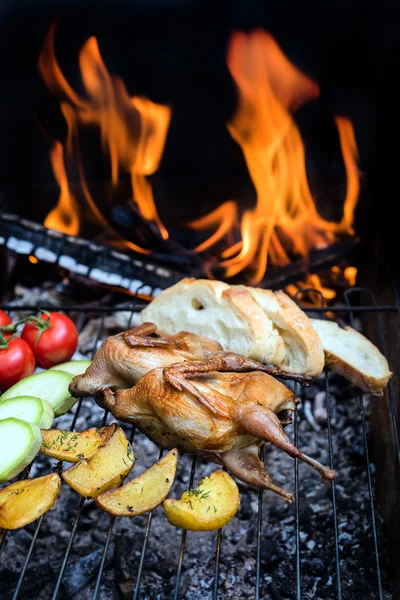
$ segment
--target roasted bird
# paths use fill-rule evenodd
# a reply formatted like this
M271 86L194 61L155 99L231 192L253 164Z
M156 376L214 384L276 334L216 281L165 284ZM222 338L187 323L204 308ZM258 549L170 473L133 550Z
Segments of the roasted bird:
M181 332L173 336L155 338L150 336L157 331L153 323L145 323L139 326L106 339L96 353L92 363L84 374L75 377L70 386L70 391L73 396L84 396L101 394L105 389L117 390L130 388L139 381L143 376L154 368L166 366L171 363L192 360L207 360L220 354L224 354L221 345L217 342L208 338L186 332ZM311 380L309 376L285 372L278 368L264 365L250 359L246 359L248 366L247 370L262 370L267 373L281 378L294 380L306 385Z
M258 457L259 447L268 440L292 456L308 463L320 472L324 479L332 479L335 473L299 451L284 432L283 426L290 422L290 416L297 406L293 392L270 375L283 376L303 381L308 379L300 375L292 375L235 354L222 352L218 343L200 336L183 332L170 338L153 338L148 335L156 330L152 324L146 324L108 339L102 345L85 374L74 378L69 390L75 395L92 395L118 419L134 424L156 443L165 448L177 447L183 452L200 454L224 465L241 480L255 486L273 490L290 502L293 496L272 483L271 477Z

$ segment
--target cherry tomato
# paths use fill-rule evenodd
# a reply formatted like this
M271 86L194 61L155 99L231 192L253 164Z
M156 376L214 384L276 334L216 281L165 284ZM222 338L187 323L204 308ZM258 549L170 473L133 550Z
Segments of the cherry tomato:
M18 337L16 337L7 342L7 348L0 348L0 390L4 392L20 380L33 374L35 367L35 359L31 349L27 343Z
M12 321L8 314L1 310L0 311L0 327L8 325L12 323Z
M40 313L32 322L28 322L24 327L21 334L21 338L29 345L33 352L37 363L44 368L48 368L53 366L70 360L76 350L78 341L78 333L74 324L70 318L63 314L56 312L49 313Z

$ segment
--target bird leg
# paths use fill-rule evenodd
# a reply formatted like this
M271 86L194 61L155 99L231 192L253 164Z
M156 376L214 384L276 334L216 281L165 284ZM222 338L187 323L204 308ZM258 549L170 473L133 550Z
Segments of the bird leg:
M155 333L157 329L155 324L147 322L140 325L127 331L123 332L122 336L126 343L131 347L140 346L157 348L158 347L172 347L176 348L180 345L176 341L163 338L154 338L149 336L154 333Z
M272 367L251 359L245 357L238 354L221 352L210 358L205 360L197 360L171 365L164 368L164 376L168 381L171 374L177 375L178 371L187 378L194 377L201 373L218 372L234 372L238 373L243 372L260 371L275 377L279 377L285 379L291 379L307 386L312 377L294 373L287 373L276 367ZM171 380L170 384L175 385Z
M171 364L164 367L163 372L164 379L178 390L186 392L198 400L210 410L213 414L223 417L229 417L229 412L226 404L223 400L223 395L210 392L206 395L202 393L188 380L199 375L214 372L228 372L237 373L259 371L272 375L281 370L263 364L234 353L218 353L212 358L201 360L194 360ZM295 378L304 376L295 374L291 375Z
M310 465L319 472L324 480L332 480L335 475L335 471L323 466L322 464L298 450L284 431L278 417L273 411L266 407L261 406L246 407L238 408L237 413L235 417L238 423L249 433L262 440L271 442L277 447L283 450L292 457L301 460Z
M181 392L186 392L208 408L214 415L228 419L230 415L227 403L223 400L223 394L215 391L210 388L207 394L200 392L188 379L195 376L220 370L216 367L220 366L220 362L214 358L204 360L199 360L187 361L166 366L163 370L163 377L167 382Z
M219 455L219 457L226 468L240 480L253 486L264 489L269 489L283 497L289 503L293 502L294 496L273 483L271 475L266 470L265 466L258 456L258 450L255 445L250 447L228 451Z

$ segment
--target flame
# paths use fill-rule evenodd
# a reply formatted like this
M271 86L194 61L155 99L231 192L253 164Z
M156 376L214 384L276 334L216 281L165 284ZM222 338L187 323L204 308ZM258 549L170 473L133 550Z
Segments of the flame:
M157 170L163 151L171 115L169 107L157 104L145 98L130 97L122 80L116 76L110 75L102 59L96 38L92 37L87 40L80 51L79 64L86 97L82 97L75 92L65 78L56 60L54 48L55 26L50 27L39 58L38 66L42 77L48 87L60 100L61 110L66 121L68 132L65 146L68 157L73 158L77 165L84 197L91 211L92 217L103 227L110 228L91 195L82 164L79 142L79 128L83 126L96 126L99 130L103 151L107 153L110 159L111 181L114 187L118 184L121 172L129 173L131 178L133 197L144 219L155 222L161 235L165 240L169 235L159 218L150 185L145 178ZM70 221L75 223L76 213L76 206L63 177L59 175L66 172L59 155L54 161L52 156L52 163L54 174L60 186L61 192L59 203L46 220L51 219L52 226L57 228L65 222L67 213ZM131 243L132 248L141 252L149 252ZM75 211L75 217L70 213Z
M357 272L358 272L357 268L353 266L349 266L344 269L344 274L343 272L344 277L347 281L350 287L354 287L356 284Z
M356 285L357 272L357 268L353 266L342 267L340 266L334 266L322 277L314 273L307 274L303 280L296 283L287 285L285 289L292 298L297 298L301 303L318 306L321 306L321 295L317 293L320 292L327 303L333 300L337 297L339 291ZM302 289L305 293L298 296Z
M78 205L74 197L70 192L64 162L64 153L62 145L56 142L50 152L51 163L56 180L60 188L60 194L57 206L48 214L44 222L45 227L57 230L68 235L76 236L79 231Z
M347 192L344 204L343 217L340 223L328 222L318 214L308 184L305 163L305 152L299 131L290 113L304 102L319 97L319 86L295 67L285 56L273 38L264 31L258 30L249 34L240 32L233 33L230 43L227 61L229 69L238 87L239 93L239 105L236 113L227 125L230 134L242 149L250 175L256 189L257 199L255 208L244 212L240 224L241 241L223 250L220 255L220 264L226 268L226 277L232 277L247 268L252 270L251 283L260 282L266 270L269 259L275 265L288 264L292 255L307 255L311 249L326 247L340 235L353 234L352 222L359 191L359 180L357 166L357 150L352 123L342 116L335 119L338 131L347 177ZM220 237L222 224L228 222L234 211L229 202L229 213L218 210L219 229L212 236L195 250L199 251L211 247ZM194 229L209 228L211 220L203 219L190 224Z
M279 265L288 264L293 256L306 256L313 248L324 248L342 236L353 234L353 218L359 192L359 175L357 165L357 146L351 122L343 116L335 118L347 179L347 189L343 206L343 217L339 223L323 219L318 213L308 185L305 161L305 152L300 133L292 115L304 102L319 98L320 86L291 63L271 36L263 31L257 30L250 33L236 32L231 36L226 62L239 91L238 109L226 125L230 135L241 147L256 193L256 206L242 212L235 201L229 200L207 215L187 224L193 231L205 233L202 241L192 250L197 253L207 252L207 269L211 269L217 264L225 269L225 277L232 277L245 270L250 273L250 283L261 282L269 263ZM154 224L164 241L169 235L159 216L148 177L156 172L161 160L171 118L171 109L146 98L129 96L124 81L108 72L95 37L89 38L81 48L78 61L85 94L78 94L67 81L57 61L54 49L55 25L48 32L39 59L39 70L48 88L60 99L60 107L67 125L67 137L63 147L59 141L51 149L51 161L55 177L60 187L60 197L57 205L46 218L45 225L70 234L79 234L78 203L69 188L67 173L71 164L78 171L81 193L90 211L91 219L114 236L113 244L143 253L152 251L122 238L110 226L96 203L85 175L79 138L83 127L97 128L103 151L109 158L111 184L114 189L124 175L128 175L134 200L143 219ZM315 275L307 284L324 287Z
M237 217L237 207L235 202L229 201L224 203L219 207L207 215L188 224L193 229L199 231L215 226L217 226L216 231L204 242L197 246L194 250L196 252L201 252L211 247L225 236L233 227Z

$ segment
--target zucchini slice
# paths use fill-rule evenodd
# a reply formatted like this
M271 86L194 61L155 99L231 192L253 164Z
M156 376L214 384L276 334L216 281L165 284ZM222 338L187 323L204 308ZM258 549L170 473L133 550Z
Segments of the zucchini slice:
M20 473L26 466L30 464L40 449L42 442L42 438L39 426L11 417L0 421L0 482L8 481Z
M51 427L54 417L54 413L53 408L50 403L37 397L27 396L18 396L20 397L12 398L0 402L0 420L12 417L32 423L43 429L47 429Z
M72 375L63 371L53 370L49 370L28 377L20 381L6 391L0 398L0 402L12 398L22 396L33 396L48 401L52 406L56 417L65 413L77 402L77 398L72 398L69 393L69 385L72 380Z
M67 372L73 376L84 374L88 367L90 366L91 362L90 360L77 360L75 361L71 361L56 365L50 368L50 370L55 370Z

